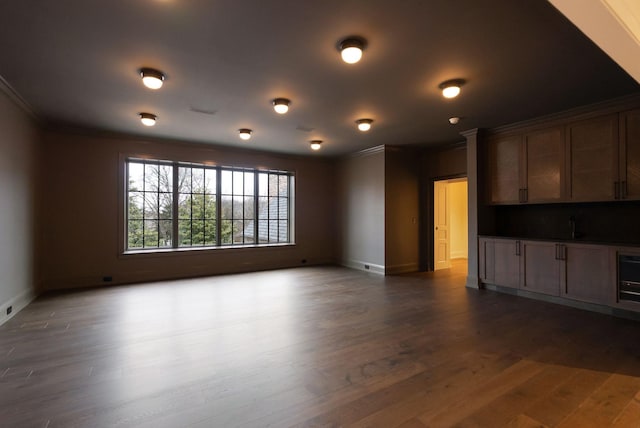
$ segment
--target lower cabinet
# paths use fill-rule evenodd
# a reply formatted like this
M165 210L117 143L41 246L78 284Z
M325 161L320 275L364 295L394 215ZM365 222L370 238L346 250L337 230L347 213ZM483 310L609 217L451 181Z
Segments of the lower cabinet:
M518 288L520 284L520 263L521 241L517 240L495 240L494 245L494 276L495 284L507 287Z
M520 283L520 241L511 239L480 238L479 243L479 277L483 282L506 287L518 288Z
M604 245L562 244L566 249L564 253L563 273L561 279L561 295L568 298L588 302L608 305L612 303L612 291L615 287L615 281L611 281L615 276L615 266L611 266L610 247Z
M615 267L612 263L611 247L603 245L508 239L482 237L479 242L480 254L479 253L480 278L485 283L586 302L607 305L611 305L615 287Z
M522 289L529 291L541 293L555 296L559 296L560 292L561 267L560 250L559 244L542 241L522 241Z

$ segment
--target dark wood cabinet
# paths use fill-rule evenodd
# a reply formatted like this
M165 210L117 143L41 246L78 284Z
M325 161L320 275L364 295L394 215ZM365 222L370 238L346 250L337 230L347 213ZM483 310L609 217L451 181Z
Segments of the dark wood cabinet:
M488 202L495 204L513 204L521 202L522 198L521 175L522 136L514 136L500 137L493 139L488 142L488 163L489 185L488 193L490 201Z
M512 288L518 288L520 284L520 265L521 241L509 239L502 240L497 238L493 243L494 257L494 264L493 268L494 276L494 284Z
M490 238L479 238L478 246L479 258L478 268L479 270L478 275L481 282L494 284L494 239Z
M619 173L620 199L640 199L640 109L637 109L621 113L620 118Z
M565 142L564 127L555 127L525 134L524 139L524 173L522 174L525 179L523 186L525 190L524 200L531 203L554 202L562 201L564 194Z
M483 283L501 286L591 303L611 306L616 304L614 291L616 287L616 267L614 256L617 248L605 245L523 240L504 238L482 237L479 241L479 276ZM640 304L635 303L636 310L640 308ZM640 250L635 250L640 255Z
M556 243L543 241L522 241L521 245L522 269L522 289L524 290L556 296L560 296L560 272L561 264L560 245Z
M561 201L564 196L564 171L565 167L564 127L554 127L526 133L521 135L502 136L489 140L488 151L488 167L490 179L490 203L495 204L536 203L553 202Z
M610 247L599 245L577 244L560 244L564 247L563 252L564 263L561 264L561 296L586 302L601 304L611 304L611 290L616 287L612 279L614 269L611 264Z
M520 250L521 246L520 241L511 239L487 238L479 238L479 277L482 282L505 287L518 288L520 283Z
M618 176L618 115L609 115L570 124L567 128L567 154L569 175L567 196L569 201L605 201L618 199L620 195Z
M557 202L598 202L629 199L640 200L640 108L617 113L604 115L556 126L533 130L524 130L516 135L512 129L503 135L497 134L489 138L487 150L487 164L488 204L552 203Z

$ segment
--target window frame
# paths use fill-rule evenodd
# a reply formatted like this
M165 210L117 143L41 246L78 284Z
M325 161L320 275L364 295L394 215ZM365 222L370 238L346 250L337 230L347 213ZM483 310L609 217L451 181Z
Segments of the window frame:
M225 166L196 162L179 161L136 156L121 156L121 176L123 193L119 200L122 223L120 230L120 254L147 254L210 250L251 248L295 245L295 221L294 216L295 194L295 172L276 169ZM144 171L147 164L155 165L172 166L172 206L170 218L171 224L171 241L170 246L144 247L144 241L141 247L129 247L130 243L129 231L130 225L130 163L142 164ZM179 227L181 218L179 210L180 196L185 194L194 195L192 187L188 193L180 190L178 181L180 168L191 168L191 175L194 169L202 169L206 177L206 171L215 171L216 183L215 195L205 192L201 194L215 196L215 242L209 245L203 236L203 244L193 244L193 235L190 236L191 244L182 245ZM281 221L286 223L286 238L281 240L279 234L276 241L271 241L269 231L267 231L267 242L260 242L260 214L259 210L260 174L267 174L267 184L270 176L286 177L286 196L277 195L282 199L287 199L286 218ZM241 196L234 192L233 180L231 186L231 193L223 196L231 196L232 201L239 197L243 197L242 218L236 220L233 216L233 204L231 208L232 214L231 221L233 226L237 221L243 225L235 234L231 229L231 243L222 243L222 175L223 171L231 171L232 181L238 172L245 178L245 173L253 173L253 195L246 195L244 178ZM246 217L246 200L249 196L251 199L253 218ZM250 237L245 236L247 227L252 227L253 231ZM191 211L190 224L193 232L193 215ZM237 242L236 233L240 235L242 242ZM204 217L203 222L211 220ZM148 191L143 188L142 194ZM191 199L191 208L194 200Z

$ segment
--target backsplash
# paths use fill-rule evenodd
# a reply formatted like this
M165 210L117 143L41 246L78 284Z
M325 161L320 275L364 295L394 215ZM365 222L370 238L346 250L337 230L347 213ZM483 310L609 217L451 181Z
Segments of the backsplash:
M575 236L576 240L603 242L640 244L640 201L617 201L619 202L552 204L503 206L495 206L495 232L491 235L528 238L547 239L571 239L571 219L575 220Z

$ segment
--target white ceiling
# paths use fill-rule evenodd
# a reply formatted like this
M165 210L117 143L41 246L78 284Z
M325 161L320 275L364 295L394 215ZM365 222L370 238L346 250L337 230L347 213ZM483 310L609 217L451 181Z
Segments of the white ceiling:
M571 0L549 0L553 5L567 17L616 62L638 82L640 81L640 0L583 0L579 1Z
M254 148L292 154L311 154L308 141L316 138L326 141L319 155L339 155L383 144L433 145L461 140L459 132L471 128L496 126L640 91L637 83L550 4L539 0L324 0L320 1L282 0L22 0L0 2L0 75L49 126L70 126L143 136ZM352 66L342 62L335 45L340 38L353 34L365 37L369 44L362 61ZM161 69L167 76L164 88L154 92L142 87L137 71L141 66ZM459 98L447 101L439 94L438 83L456 77L467 81ZM282 117L274 112L269 102L277 96L292 99L291 111ZM143 111L158 114L158 124L152 128L142 127L136 114ZM372 130L365 134L357 131L354 120L367 116L375 120ZM236 130L247 127L255 131L250 142L241 142ZM447 120L451 116L462 116L460 123L452 127Z

